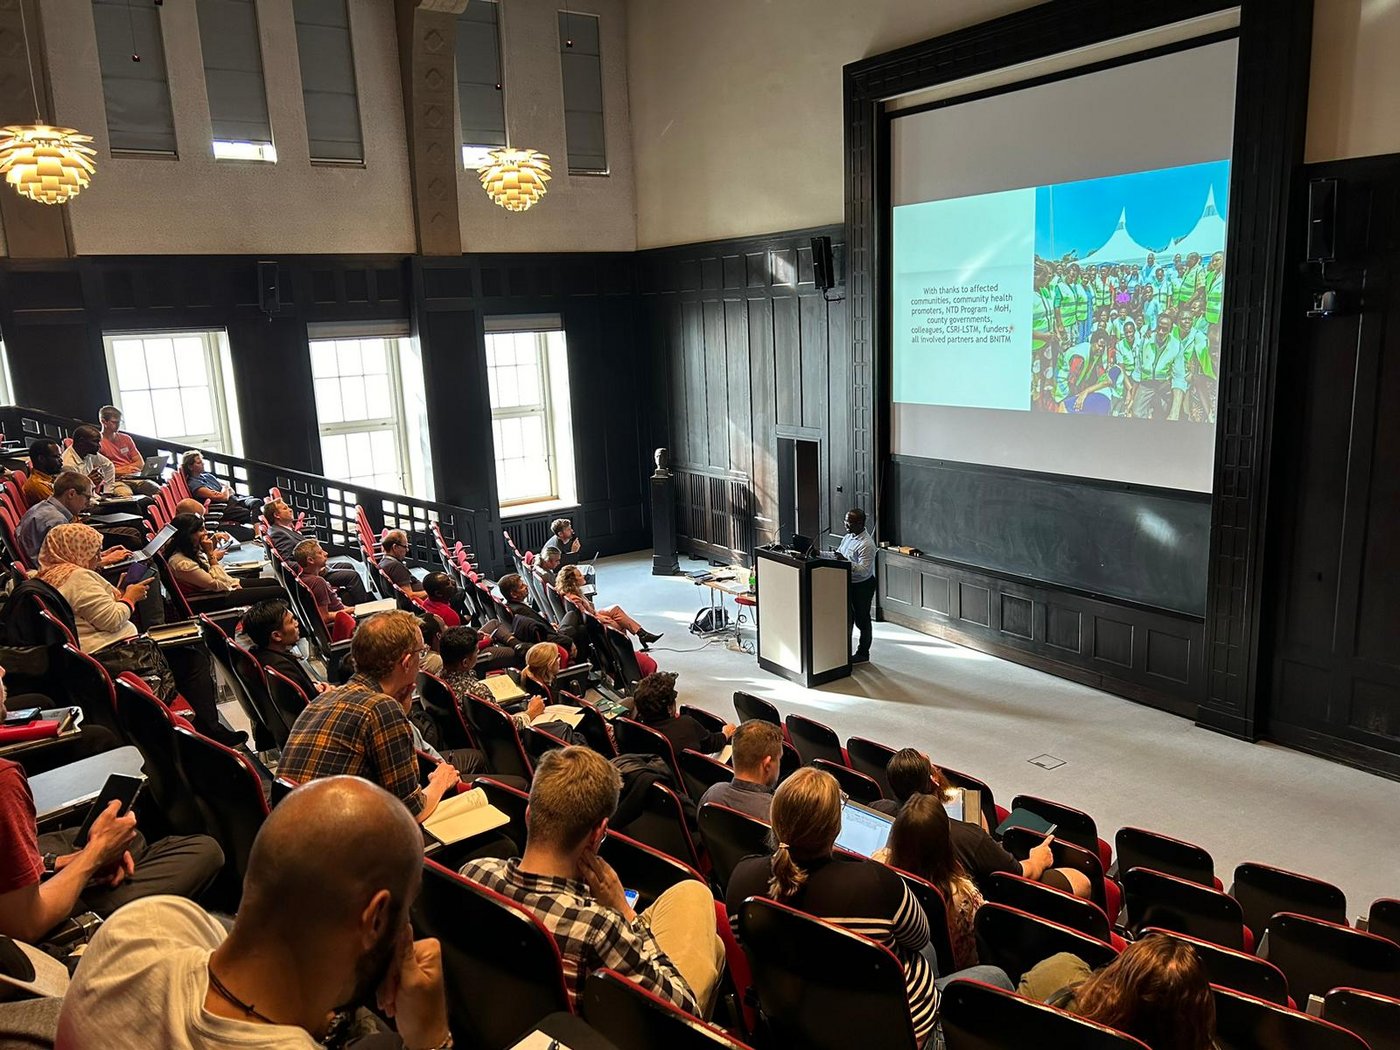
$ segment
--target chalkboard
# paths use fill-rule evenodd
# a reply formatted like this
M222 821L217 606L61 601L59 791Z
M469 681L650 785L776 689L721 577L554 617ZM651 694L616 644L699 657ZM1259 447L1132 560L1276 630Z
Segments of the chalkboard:
M899 456L891 458L886 471L880 539L962 564L1195 616L1204 616L1210 533L1209 496Z

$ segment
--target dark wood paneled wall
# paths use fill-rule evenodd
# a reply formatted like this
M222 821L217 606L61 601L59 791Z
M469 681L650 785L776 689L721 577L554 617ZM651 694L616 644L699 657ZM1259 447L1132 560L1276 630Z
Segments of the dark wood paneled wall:
M1338 212L1336 262L1306 267L1290 291L1288 335L1280 349L1273 503L1267 575L1273 586L1265 604L1267 707L1267 735L1290 744L1400 779L1400 486L1400 302L1400 155L1312 166L1304 176L1337 180ZM1307 317L1315 296L1328 288L1340 291L1342 309L1332 317ZM1306 223L1306 194L1299 192L1294 226Z
M850 359L842 285L824 295L814 284L810 238L817 235L832 236L837 278L844 272L844 247L839 226L767 236L645 251L635 255L642 322L655 357L654 399L665 410L657 416L657 441L672 448L676 464L705 471L736 472L752 480L752 542L763 545L777 538L779 514L777 443L779 436L820 441L822 528L838 528L850 501Z
M483 318L491 314L559 313L568 343L580 530L590 546L607 554L633 550L649 543L645 479L650 471L651 383L648 353L636 335L632 254L476 255L437 259L397 256L278 257L280 302L272 320L258 308L257 257L99 257L65 261L0 261L0 334L6 342L17 403L88 420L112 397L102 340L104 333L173 328L224 329L228 333L246 457L318 474L322 468L305 326L316 321L403 320L411 324L423 353L438 498L485 514L488 564L502 555L485 365Z

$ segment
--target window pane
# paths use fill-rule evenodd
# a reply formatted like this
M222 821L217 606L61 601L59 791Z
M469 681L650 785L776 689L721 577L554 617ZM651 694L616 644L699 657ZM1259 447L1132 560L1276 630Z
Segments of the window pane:
M326 477L349 479L348 463L344 437L337 435L323 436L321 440L323 468Z
M153 388L177 386L177 375L172 340L168 338L150 338L145 340L145 353L149 377Z
M363 365L363 373L367 375L378 375L387 374L386 339L367 339L359 342Z
M310 343L310 352L313 378L322 378L336 375L336 354L334 341L325 340L317 340Z
M394 414L392 406L391 387L387 376L379 376L368 379L365 384L366 418L381 419L390 417Z
M181 400L185 424L185 428L182 432L186 434L213 434L217 429L207 388L181 389Z
M125 430L148 435L156 435L150 395L144 391L123 392L122 401L123 420L121 425Z
M123 391L143 389L147 386L147 376L142 340L122 340L113 341L113 354L116 366L118 386Z
M357 420L366 418L365 380L357 375L341 379L341 392L346 420Z
M205 342L201 339L190 337L183 337L173 340L174 351L178 369L177 373L180 386L201 386L207 383L206 356Z
M315 395L318 417L321 424L342 422L344 418L340 395L340 385L338 380L333 378L319 378L314 381Z
M336 342L337 362L337 369L340 375L360 374L362 361L359 340L340 340Z
M154 433L158 436L181 436L191 432L185 428L181 398L177 388L153 390L151 394L155 424Z
M345 435L347 455L352 474L367 473L372 472L372 464L370 444L368 435L362 431Z

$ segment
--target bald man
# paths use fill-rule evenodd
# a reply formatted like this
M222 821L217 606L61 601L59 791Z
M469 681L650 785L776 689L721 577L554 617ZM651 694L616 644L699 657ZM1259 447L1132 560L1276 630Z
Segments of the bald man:
M435 940L412 941L408 914L421 882L422 841L414 821L397 798L359 778L335 776L296 788L268 817L252 846L241 905L231 932L189 901L168 897L149 898L123 908L99 930L84 955L64 1000L56 1046L65 1050L144 1050L149 1047L201 1050L256 1046L275 1050L311 1050L322 1045L334 1017L376 992L380 1007L394 1018L404 1047L422 1050L450 1045L439 943Z

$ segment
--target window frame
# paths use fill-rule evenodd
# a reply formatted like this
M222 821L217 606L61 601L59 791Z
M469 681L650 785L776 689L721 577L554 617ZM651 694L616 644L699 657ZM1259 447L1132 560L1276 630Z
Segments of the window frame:
M500 144L466 143L462 128L461 83L456 68L456 57L454 52L454 80L456 127L460 154L464 171L473 173L487 160L486 155L489 151L510 147L508 96L503 20L504 16L503 5L499 0L472 0L472 2L490 2L495 8L495 38L501 110L502 135L504 142ZM478 152L481 156L469 157L468 150Z
M297 30L303 23L297 22L296 3L292 0L291 5L297 62L303 105L303 124L307 133L309 162L314 166L351 167L364 168L367 163L363 108L359 93L359 70L355 46L353 16L351 12L349 0L343 0L346 19L345 29L350 62L350 96L354 99L359 150L359 158L317 157L311 147L312 135L306 104L305 63ZM275 146L270 160L275 163Z
M554 393L548 357L549 349L546 339L549 331L563 331L561 327L557 329L541 329L527 328L486 332L486 365L488 372L488 399L490 395L491 341L492 336L532 336L535 349L535 362L540 400L535 406L513 406L499 409L493 402L491 406L491 420L493 424L493 466L496 470L499 486L501 451L495 440L494 425L497 420L532 418L537 416L542 419L544 436L544 456L548 471L549 491L505 499L498 498L498 505L503 511L511 508L556 502L561 499L558 444L556 435Z
M572 164L568 142L568 103L563 72L563 60L568 51L563 34L559 34L557 49L560 60L560 91L561 111L565 124L565 168L570 177L608 177L611 173L610 166L611 156L607 125L608 112L606 82L603 71L602 16L594 12L575 11L565 8L561 8L556 11L555 27L559 30L559 16L593 18L597 23L599 93L601 104L603 167L599 169L577 168Z
M119 340L162 338L197 337L204 343L207 384L210 393L216 432L203 434L153 434L149 436L236 457L241 456L241 435L235 437L233 423L238 417L236 403L231 413L228 402L230 375L226 375L226 365L229 355L226 329L182 329L103 330L102 337L113 405L123 412L124 421L128 413L123 403L124 395L119 383L114 343ZM156 388L148 385L143 390L148 393ZM149 382L149 361L147 357L147 370ZM147 352L143 345L143 355Z
M156 7L154 25L164 82L166 107L171 117L170 135L172 144L170 149L118 146L112 145L111 118L107 85L108 74L102 69L100 37L95 33L98 50L98 72L102 87L105 126L108 134L107 142L108 152L112 157L144 157L180 159L179 130L174 121L174 101L170 84L170 73L160 7ZM95 23L98 0L91 0L90 6L93 10ZM106 6L118 7L116 0L107 0Z
M394 334L371 327L338 330L334 328L324 328L318 332L315 326L309 326L307 339L308 361L315 343L378 339L385 343L386 370L390 384L389 401L394 414L390 416L334 422L323 422L315 391L315 376L313 370L313 401L317 417L318 443L327 437L343 437L353 434L392 431L398 462L398 488L388 490L377 489L377 482L367 486L349 477L335 479L351 487L369 487L373 490L407 494L415 498L423 498L410 491L410 456L408 444L407 415L401 372L402 364L400 340L411 337L406 333ZM338 369L334 377L343 378ZM321 448L324 469L324 444ZM363 379L365 374L362 370L358 375Z

